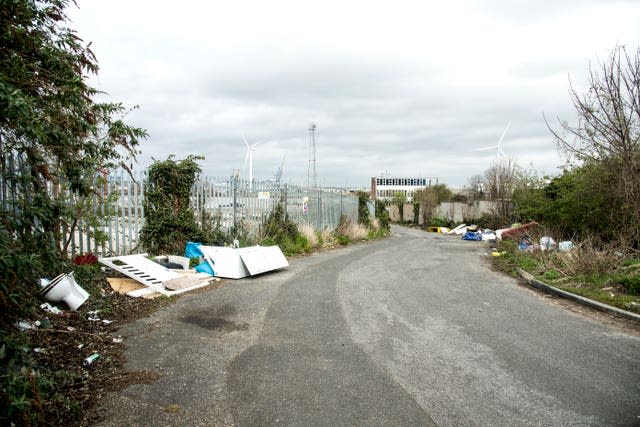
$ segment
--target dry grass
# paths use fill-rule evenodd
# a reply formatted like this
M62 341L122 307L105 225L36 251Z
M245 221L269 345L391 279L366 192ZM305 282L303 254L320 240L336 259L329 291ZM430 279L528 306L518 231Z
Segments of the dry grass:
M322 243L322 247L324 248L329 247L333 247L337 245L337 242L335 234L331 229L325 228L320 232L320 236Z
M343 215L337 228L336 232L340 235L346 236L350 241L357 241L362 240L368 237L368 231L367 227L361 224L353 224L349 218Z
M312 225L308 224L304 224L298 227L301 234L305 236L309 242L312 248L314 248L318 247L318 237L315 230Z
M368 237L368 231L367 227L361 224L351 224L343 230L343 234L347 236L351 241L357 241L365 239Z
M612 247L597 248L589 239L576 246L572 251L560 255L565 267L565 271L571 275L580 275L603 274L610 272L619 264L622 254Z

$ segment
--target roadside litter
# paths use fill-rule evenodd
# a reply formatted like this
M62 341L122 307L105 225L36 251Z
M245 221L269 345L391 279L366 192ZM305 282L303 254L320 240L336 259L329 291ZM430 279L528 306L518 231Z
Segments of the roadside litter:
M571 241L563 241L558 244L558 249L562 252L566 252L572 250L575 246L573 242Z
M515 224L514 223L512 227L503 229L496 230L497 239L511 238L515 240L520 237L526 234L534 228L539 227L538 223L534 221L524 225Z
M105 258L99 258L100 263L131 278L145 286L146 287L134 290L127 293L128 296L138 297L150 294L154 292L169 296L181 293L202 287L210 285L212 281L211 275L204 273L193 273L188 270L181 272L167 268L147 258L145 254L139 254Z
M90 365L96 360L99 358L99 354L98 353L94 353L88 357L84 359L83 363L85 366L89 366Z
M558 247L557 243L555 241L552 237L546 236L544 236L540 238L539 242L541 250L551 250L555 251Z
M463 235L462 240L477 241L481 241L482 239L482 233L481 233L477 231L468 231Z
M453 234L458 235L462 235L467 231L466 228L466 224L461 224L448 231L446 234L453 235Z
M449 229L446 227L428 227L428 232L432 232L439 233L447 234L449 233Z
M215 276L219 277L237 279L256 275L283 268L288 267L288 261L278 246L254 246L242 248L211 246L200 245L198 247L203 256L205 261L215 268Z
M147 298L162 295L170 296L203 287L220 280L219 277L237 279L287 267L289 264L278 246L263 247L257 246L242 248L207 246L193 242L187 242L184 256L161 256L151 260L144 254L99 258L100 263L128 277L128 279L116 278L107 279L113 290L130 296ZM190 260L196 258L200 261L193 269L189 269Z
M74 273L72 272L65 274L61 274L52 280L46 279L41 279L40 281L41 291L40 292L43 297L49 301L56 302L64 301L72 311L76 311L89 297L89 294L83 288L79 286L74 277Z

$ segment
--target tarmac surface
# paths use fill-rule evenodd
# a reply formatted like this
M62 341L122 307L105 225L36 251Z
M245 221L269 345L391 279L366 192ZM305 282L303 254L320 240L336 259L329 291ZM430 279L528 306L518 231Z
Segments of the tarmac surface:
M122 328L129 370L159 372L160 378L151 384L137 384L110 395L99 410L104 417L101 426L323 425L469 425L640 425L640 339L638 335L550 302L548 298L488 269L482 243L395 227L391 238L291 260L288 269L230 282L215 290L189 295L149 317Z

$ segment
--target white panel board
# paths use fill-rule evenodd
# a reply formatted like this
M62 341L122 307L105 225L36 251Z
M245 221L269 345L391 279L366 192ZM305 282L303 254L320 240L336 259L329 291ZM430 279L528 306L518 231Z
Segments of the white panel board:
M203 245L199 247L206 259L210 259L214 264L212 267L216 276L220 277L237 279L270 271L286 267L289 265L284 255L278 246L265 247L257 246L236 249L228 247L223 247L205 246Z
M259 246L250 247L242 248L237 250L245 266L252 276L253 275L259 274L270 270L268 261L261 250Z
M202 245L199 248L205 256L207 260L211 260L214 264L212 267L216 277L230 278L237 279L249 276L250 274L236 249L228 247L224 247L206 246Z
M250 247L237 249L245 266L252 276L253 275L260 274L265 272L287 267L288 263L278 246L263 247L261 246Z

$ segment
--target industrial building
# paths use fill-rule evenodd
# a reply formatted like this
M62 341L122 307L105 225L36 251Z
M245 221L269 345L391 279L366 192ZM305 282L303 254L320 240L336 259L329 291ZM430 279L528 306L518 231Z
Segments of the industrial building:
M390 200L396 192L404 194L409 202L411 202L413 198L413 193L417 190L434 185L438 185L438 178L434 177L397 177L385 176L383 177L375 177L371 178L371 188L370 197L374 200L379 199L386 200Z

